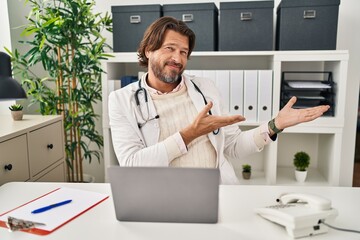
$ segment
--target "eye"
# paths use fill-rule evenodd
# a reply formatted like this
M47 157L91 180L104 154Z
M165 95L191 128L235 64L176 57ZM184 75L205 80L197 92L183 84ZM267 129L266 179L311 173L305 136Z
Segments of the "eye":
M165 49L169 51L173 51L175 49L173 47L169 46L165 47Z
M186 51L181 51L181 55L186 56L188 56L188 52Z

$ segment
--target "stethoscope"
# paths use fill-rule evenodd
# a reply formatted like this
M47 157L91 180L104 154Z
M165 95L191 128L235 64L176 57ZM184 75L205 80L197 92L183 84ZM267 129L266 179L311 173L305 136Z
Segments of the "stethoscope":
M139 88L135 91L134 96L136 104L140 113L141 117L143 121L142 123L138 122L138 127L140 128L144 126L147 122L157 119L161 116L157 115L153 117L151 119L150 116L148 101L148 95L146 90L141 84L141 78L138 82L138 86ZM142 91L144 95L144 100L146 105L147 115L147 117L145 118L141 109L140 104L139 95ZM209 104L208 103L204 95L198 86L191 80L190 80L193 84L195 88L201 95L203 99L205 105ZM213 134L216 135L219 133L220 129L221 128L218 129L213 131ZM211 110L208 111L209 115L213 115L212 114Z

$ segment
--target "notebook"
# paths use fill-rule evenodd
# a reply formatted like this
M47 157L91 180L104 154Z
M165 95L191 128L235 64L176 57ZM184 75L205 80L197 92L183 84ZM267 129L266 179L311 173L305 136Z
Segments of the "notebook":
M155 167L126 167L112 166L108 168L109 177L117 219L121 221L158 222L204 223L216 223L218 220L218 198L220 178L219 169Z

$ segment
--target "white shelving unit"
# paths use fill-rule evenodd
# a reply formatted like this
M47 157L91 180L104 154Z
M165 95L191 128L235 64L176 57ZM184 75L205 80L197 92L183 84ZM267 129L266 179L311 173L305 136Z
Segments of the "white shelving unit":
M301 124L287 129L278 136L278 140L268 146L261 152L248 159L243 159L232 163L240 179L243 184L267 184L294 185L298 184L295 180L292 162L294 153L301 150L309 153L311 157L311 162L307 180L304 185L325 185L338 186L341 178L352 178L352 176L340 176L340 161L343 168L352 167L353 159L342 159L342 143L344 124L344 111L346 103L346 93L348 57L348 51L278 51L228 52L193 52L187 65L188 70L253 70L266 69L273 70L273 95L272 114L276 115L280 107L280 95L281 75L282 71L331 71L336 87L335 116L325 116L311 122ZM125 75L136 75L140 71L145 71L138 65L137 54L132 53L113 53L115 57L103 62L103 69L107 72L102 76L103 98L103 123L105 171L108 166L117 164L111 141L111 135L108 116L108 96L110 92L120 87L120 78ZM246 162L253 166L253 174L251 180L241 180L241 165ZM240 123L240 128L244 130L253 128L261 124L256 122ZM104 177L107 181L106 171Z

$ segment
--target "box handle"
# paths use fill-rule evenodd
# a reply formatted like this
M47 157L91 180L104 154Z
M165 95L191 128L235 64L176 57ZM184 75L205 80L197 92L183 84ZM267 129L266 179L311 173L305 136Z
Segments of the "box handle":
M303 17L305 19L312 19L316 18L316 10L304 10Z
M243 21L248 21L252 20L252 12L241 12L240 15L240 20Z
M194 19L193 14L183 14L182 17L182 21L185 22L192 22Z
M141 16L139 15L134 15L130 16L130 23L133 24L137 24L141 22Z

